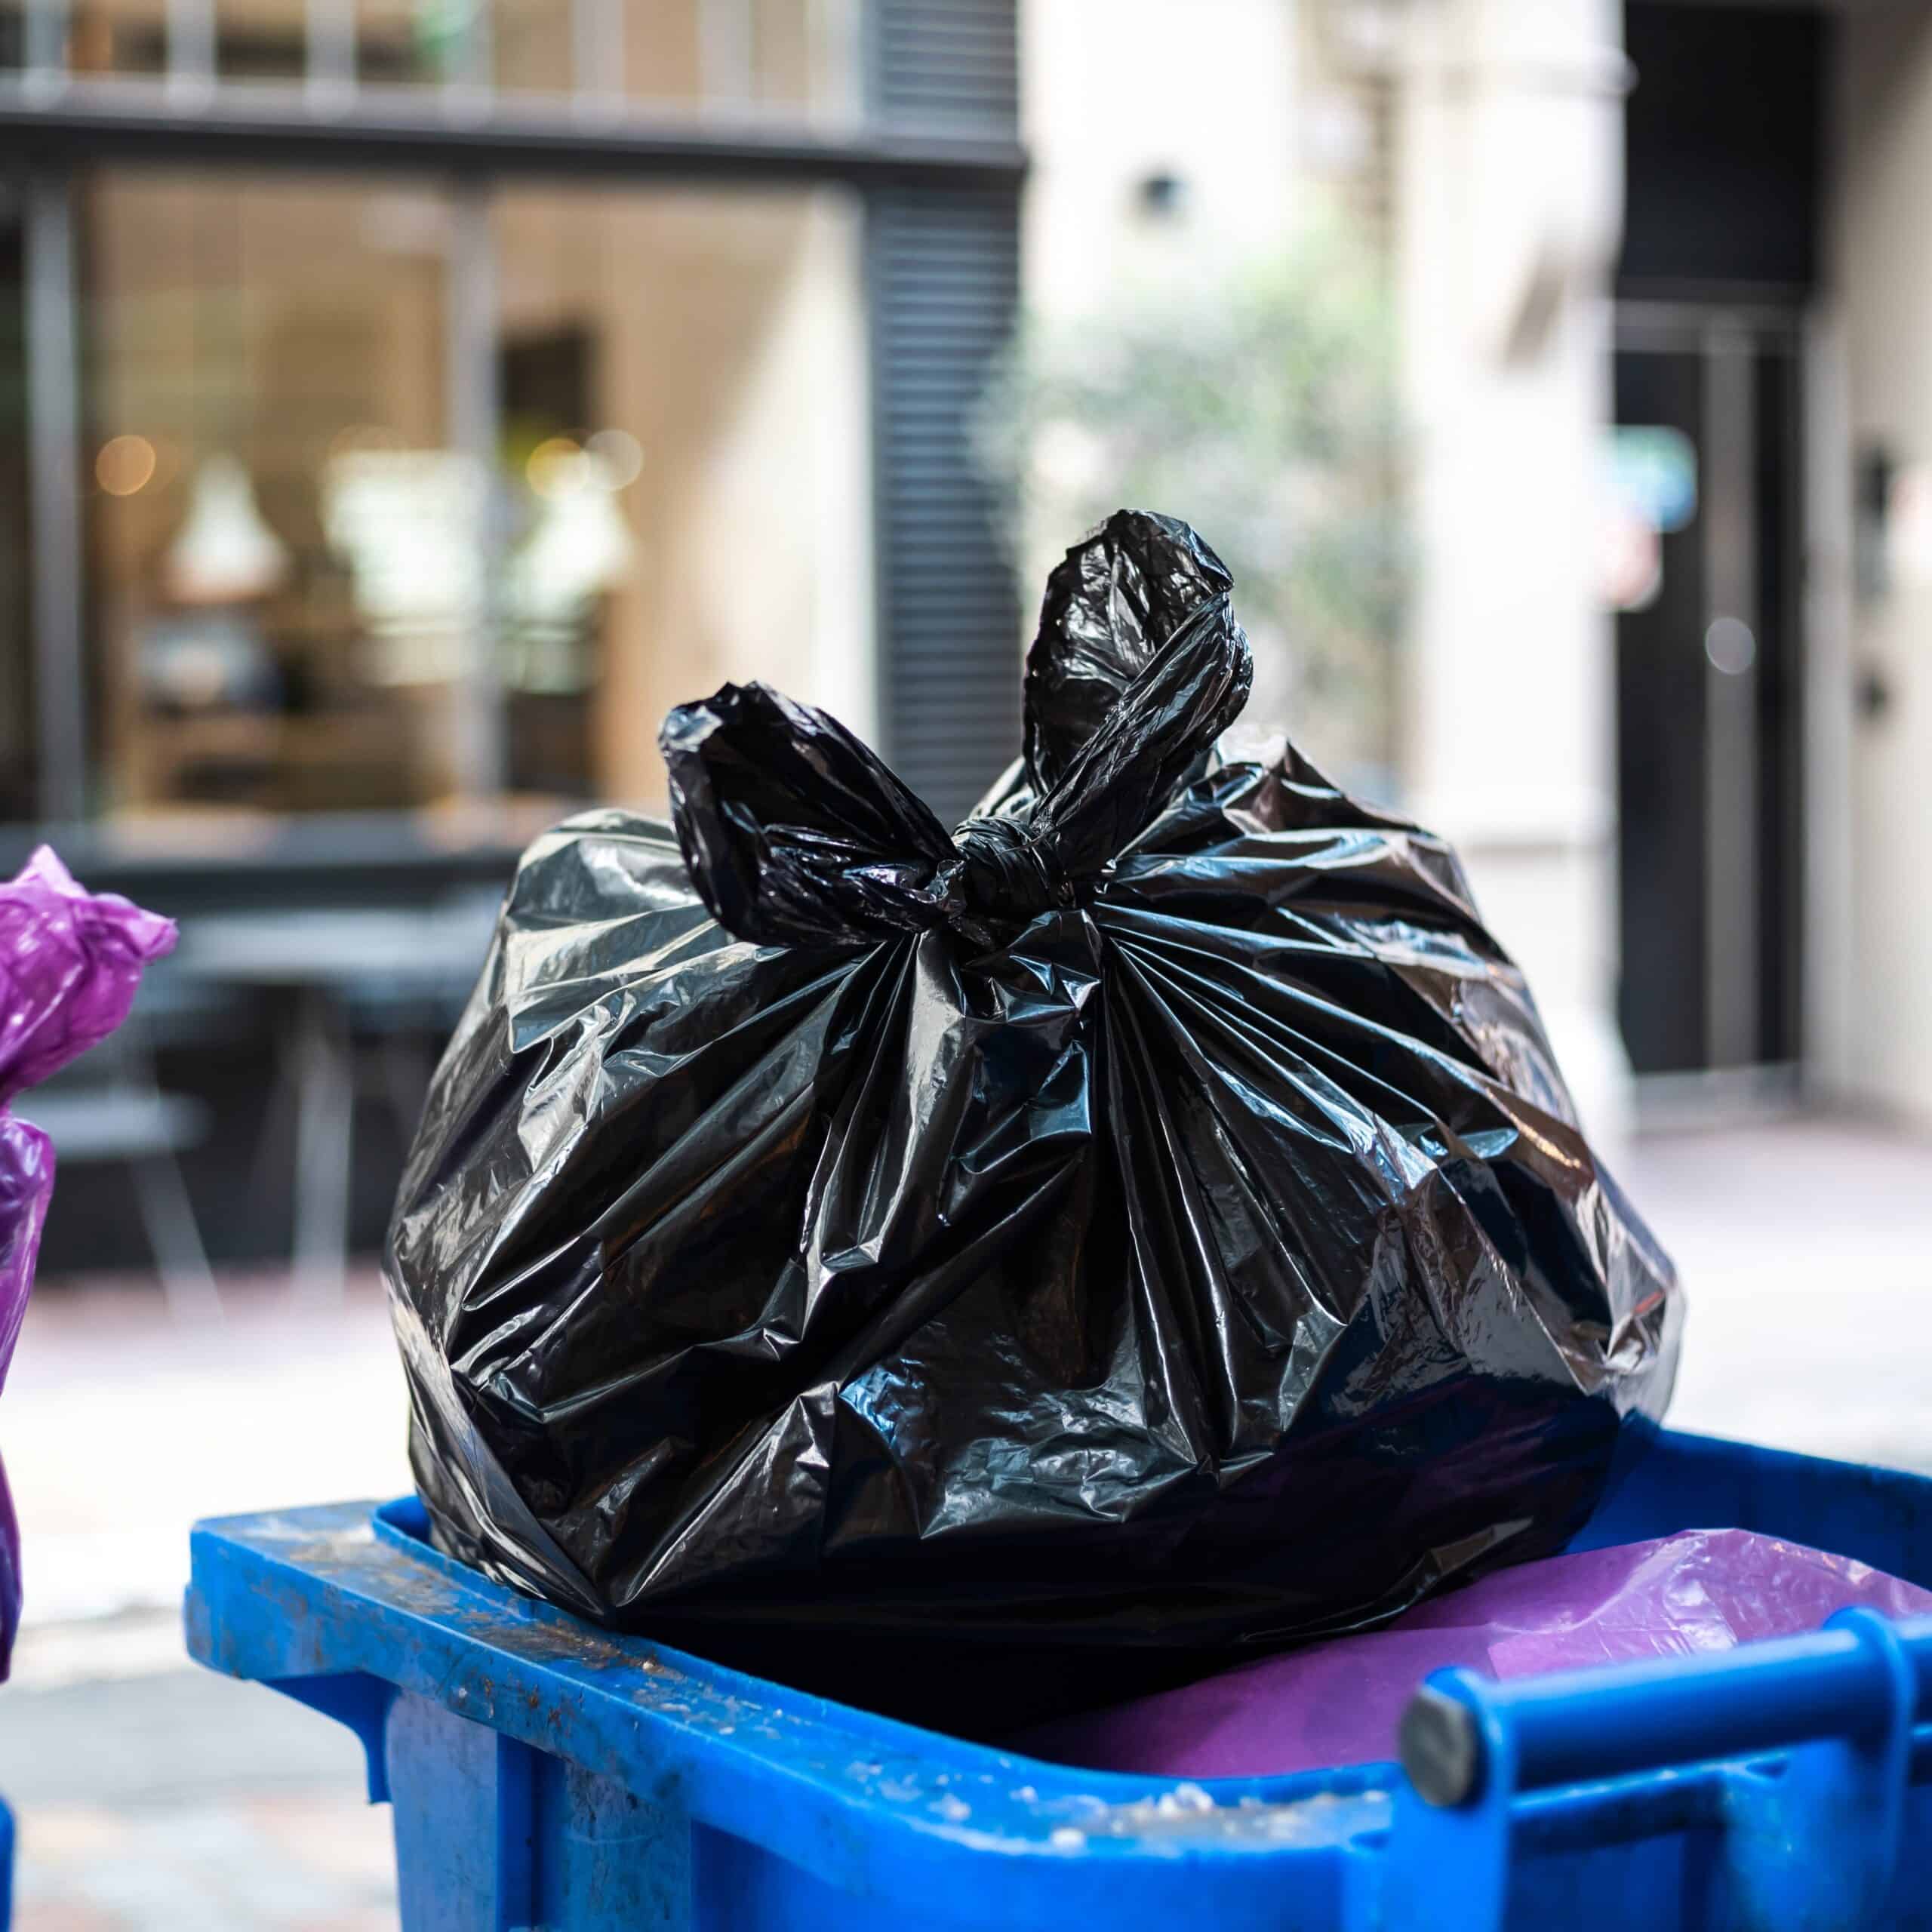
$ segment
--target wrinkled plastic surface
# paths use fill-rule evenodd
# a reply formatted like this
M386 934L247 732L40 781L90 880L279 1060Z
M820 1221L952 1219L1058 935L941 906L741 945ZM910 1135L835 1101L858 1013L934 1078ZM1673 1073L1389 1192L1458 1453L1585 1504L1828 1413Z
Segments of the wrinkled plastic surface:
M1894 1618L1932 1614L1932 1592L1854 1561L1764 1535L1729 1529L1688 1531L1659 1540L1551 1558L1504 1571L1404 1614L1389 1626L1254 1663L1199 1683L1041 1727L1014 1741L1016 1749L1089 1768L1207 1777L1282 1774L1393 1758L1398 1723L1408 1700L1432 1670L1461 1666L1500 1680L1628 1661L1729 1650L1741 1642L1809 1633L1840 1608L1863 1604Z
M90 895L74 881L50 848L41 847L14 880L0 884L0 1386L4 1386L25 1312L54 1180L54 1152L44 1133L8 1110L18 1096L105 1038L125 1020L146 962L172 949L177 933L172 921L143 911L115 894ZM10 1493L0 1471L0 1678L5 1675L20 1607L20 1538Z
M1585 1144L1522 978L1481 924L1456 859L1438 839L1342 795L1291 749L1272 764L1220 762L1214 745L1246 697L1251 664L1223 566L1183 525L1122 512L1053 574L1026 673L1026 753L955 835L835 720L755 684L675 710L663 728L676 830L618 811L589 813L539 840L521 863L478 988L440 1066L401 1185L386 1258L412 1401L412 1460L439 1540L452 1552L559 1604L779 1678L977 1735L1225 1666L1232 1647L1258 1650L1386 1620L1451 1580L1561 1548L1601 1495L1620 1437L1661 1414L1673 1373L1680 1307L1670 1266Z

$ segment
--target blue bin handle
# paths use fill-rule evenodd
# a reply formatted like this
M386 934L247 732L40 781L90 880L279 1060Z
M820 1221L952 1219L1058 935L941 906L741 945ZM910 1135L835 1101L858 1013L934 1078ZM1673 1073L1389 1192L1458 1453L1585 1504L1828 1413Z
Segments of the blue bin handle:
M1817 1634L1746 1645L1727 1653L1565 1672L1499 1684L1463 1669L1435 1672L1410 1703L1398 1734L1402 1770L1389 1844L1388 1925L1498 1932L1506 1915L1512 1813L1519 1795L1640 1773L1790 1751L1790 1767L1776 1780L1737 1776L1725 1780L1721 1813L1730 1882L1752 1906L1744 1922L1772 1927L1869 1924L1883 1912L1896 1870L1914 1723L1932 1707L1932 1618L1896 1625L1867 1609L1841 1611Z

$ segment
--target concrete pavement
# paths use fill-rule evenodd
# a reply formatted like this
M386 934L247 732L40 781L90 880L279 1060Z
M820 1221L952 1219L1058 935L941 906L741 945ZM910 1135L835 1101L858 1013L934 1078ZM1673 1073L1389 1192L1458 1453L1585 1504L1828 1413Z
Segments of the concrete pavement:
M1620 1179L1677 1261L1688 1298L1685 1347L1670 1420L1675 1425L1822 1454L1932 1471L1932 1142L1850 1121L1793 1120L1748 1128L1654 1137L1638 1142Z

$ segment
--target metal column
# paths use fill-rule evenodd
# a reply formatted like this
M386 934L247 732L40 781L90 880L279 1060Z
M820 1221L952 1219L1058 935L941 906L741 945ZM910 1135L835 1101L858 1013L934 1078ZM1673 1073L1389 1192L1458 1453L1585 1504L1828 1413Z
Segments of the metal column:
M87 791L82 641L82 555L78 373L75 328L74 228L70 183L64 174L37 174L28 180L26 203L26 333L28 429L33 560L31 606L34 632L39 779L38 816L50 824L72 823L83 817Z
M1749 1066L1760 1059L1760 877L1757 640L1761 632L1757 539L1756 349L1752 335L1742 328L1719 322L1706 334L1705 445L1707 610L1705 638L1706 877L1706 1013L1709 1065L1718 1068Z
M455 188L446 337L448 365L447 408L449 445L463 458L472 477L477 578L472 632L461 691L457 768L460 790L468 798L491 798L503 789L506 767L498 635L502 491L498 473L499 401L497 364L496 265L490 187L487 182L465 180Z

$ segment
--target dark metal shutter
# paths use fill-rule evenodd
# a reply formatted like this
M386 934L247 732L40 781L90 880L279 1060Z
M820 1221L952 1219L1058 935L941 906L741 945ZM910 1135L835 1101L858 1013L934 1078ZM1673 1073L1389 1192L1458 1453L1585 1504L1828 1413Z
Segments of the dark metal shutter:
M1011 575L995 535L996 506L973 462L971 425L993 361L1011 331L1017 301L1019 187L1011 184L880 188L869 197L869 248L883 750L894 768L950 823L961 817L1020 745L1020 624ZM955 131L1012 135L1017 126L1016 30L1014 0L874 0L873 89L881 119L925 133Z
M872 88L874 109L881 118L934 131L934 120L970 120L979 132L1011 133L1018 122L1017 5L1014 0L872 0Z

